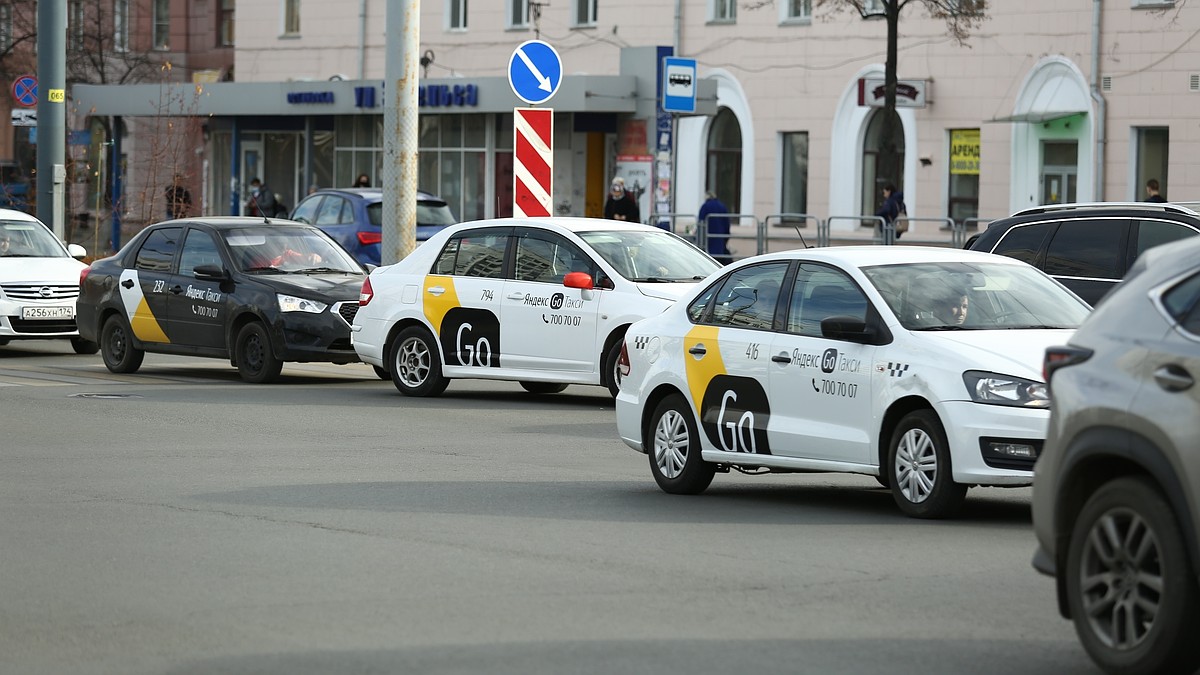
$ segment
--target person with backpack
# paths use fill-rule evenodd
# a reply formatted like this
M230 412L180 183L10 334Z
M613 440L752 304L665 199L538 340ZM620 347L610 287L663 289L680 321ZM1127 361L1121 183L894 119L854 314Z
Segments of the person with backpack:
M885 225L895 225L895 221L902 216L907 216L902 191L897 191L895 185L889 182L883 188L884 203L874 215L883 219ZM908 231L906 222L895 229L895 238L899 239L904 231Z

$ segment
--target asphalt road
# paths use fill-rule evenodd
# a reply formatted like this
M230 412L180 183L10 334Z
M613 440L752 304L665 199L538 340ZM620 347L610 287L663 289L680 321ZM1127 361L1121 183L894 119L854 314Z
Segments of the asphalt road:
M765 476L719 475L704 496L666 496L652 482L646 460L618 441L611 401L601 387L573 387L555 396L529 396L515 384L458 380L438 399L406 399L364 366L286 365L279 385L247 385L226 362L148 355L140 373L118 377L105 371L98 356L74 356L66 342L11 344L0 353L0 673L433 673L862 673L1070 674L1096 672L1055 607L1053 582L1033 572L1029 490L972 490L960 519L928 523L901 517L890 496L869 477L826 475Z

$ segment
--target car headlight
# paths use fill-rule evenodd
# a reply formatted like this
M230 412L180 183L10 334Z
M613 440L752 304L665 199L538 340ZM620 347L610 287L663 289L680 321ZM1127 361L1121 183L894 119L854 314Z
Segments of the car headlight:
M317 314L323 312L328 308L327 304L316 301L283 294L277 294L280 311L285 312L304 312Z
M968 371L963 374L963 379L970 397L975 403L1031 408L1050 408L1050 399L1048 388L1044 383L1021 378L980 371Z

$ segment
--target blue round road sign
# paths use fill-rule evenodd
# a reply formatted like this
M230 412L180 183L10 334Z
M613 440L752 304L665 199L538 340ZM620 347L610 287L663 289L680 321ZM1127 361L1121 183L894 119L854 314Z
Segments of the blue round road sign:
M30 107L37 105L38 99L38 83L35 77L28 75L24 75L15 79L12 85L12 89L15 101L21 106Z
M508 70L510 86L518 98L530 104L543 103L554 95L562 81L562 63L557 51L549 44L540 40L529 40L517 47L511 56Z

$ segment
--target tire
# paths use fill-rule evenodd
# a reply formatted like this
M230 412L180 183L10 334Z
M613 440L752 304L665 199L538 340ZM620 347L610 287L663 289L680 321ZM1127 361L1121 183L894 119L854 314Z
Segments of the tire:
M9 344L10 340L7 338L0 338L0 346L4 346L8 344Z
M646 442L652 475L661 489L669 494L687 494L692 495L702 493L712 482L716 468L714 464L704 461L701 456L701 440L691 408L681 395L673 394L661 401L654 411L647 429L649 437Z
M620 338L609 349L605 355L602 365L602 372L604 379L604 383L607 387L612 397L615 399L620 391L621 376L618 369L618 363L624 339Z
M99 346L97 343L81 338L71 338L71 346L76 354L82 354L86 355L95 354L99 351Z
M910 517L931 519L944 518L952 515L960 508L968 487L954 482L948 442L943 428L936 414L931 410L919 410L907 414L894 430L888 452L888 479L894 499L902 512Z
M542 382L520 381L519 384L528 392L534 394L553 394L562 392L567 388L567 384L547 382Z
M243 326L239 332L235 342L235 358L239 373L244 381L255 384L270 383L277 379L283 366L283 361L275 356L268 333L264 325L256 320Z
M1103 485L1090 497L1081 510L1070 534L1065 575L1067 598L1076 631L1086 651L1103 670L1116 673L1192 673L1200 663L1200 652L1193 641L1200 630L1200 592L1188 561L1187 549L1174 513L1155 487L1143 477L1124 477Z
M440 358L436 342L432 335L422 327L412 326L401 331L389 347L391 379L399 392L407 396L418 397L428 397L440 395L448 386L449 380L442 375Z
M142 363L145 355L144 351L134 346L132 332L127 322L119 316L113 314L104 323L101 331L100 342L100 349L105 366L112 373L132 373L137 371Z
M375 374L379 379L387 381L391 379L391 375L386 369L379 366L372 366Z

